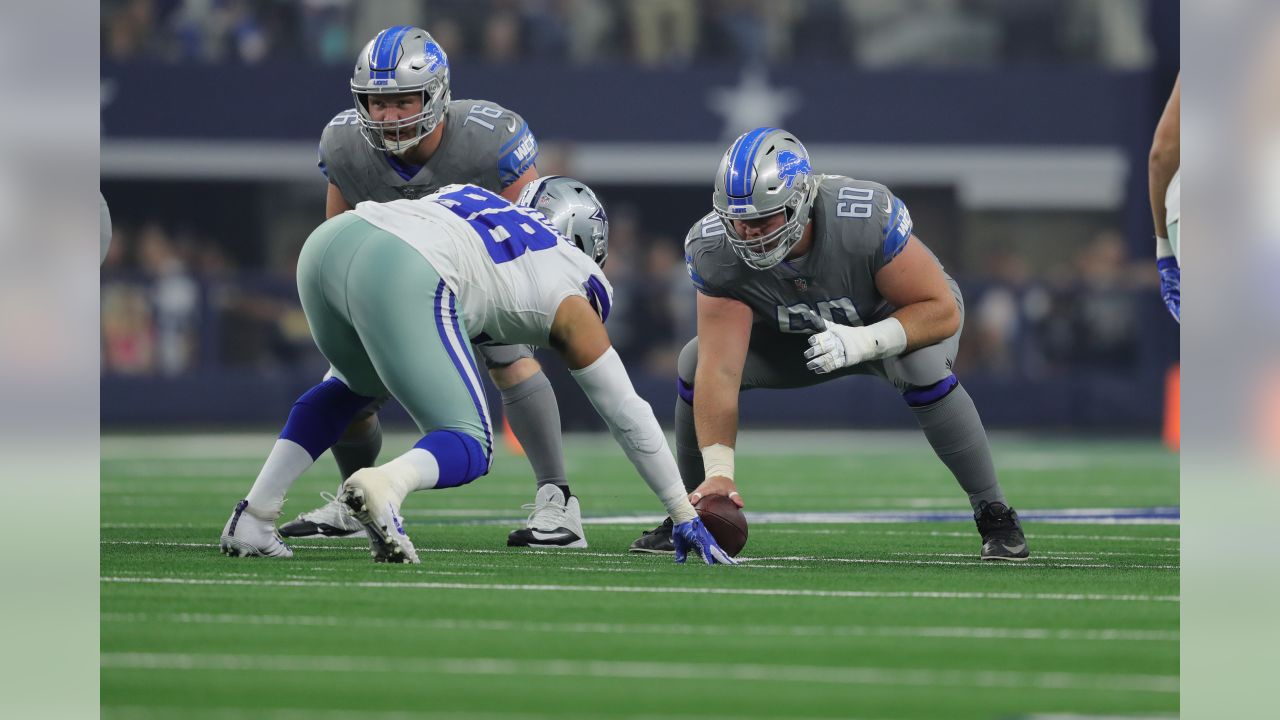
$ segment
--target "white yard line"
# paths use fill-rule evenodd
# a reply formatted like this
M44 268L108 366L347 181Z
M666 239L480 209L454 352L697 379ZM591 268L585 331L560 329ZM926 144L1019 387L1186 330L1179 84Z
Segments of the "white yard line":
M599 661L540 659L532 661L503 658L416 658L369 656L317 656L144 653L102 653L101 667L111 670L227 671L367 674L496 676L619 679L652 679L705 682L717 680L742 682L858 686L863 685L925 687L948 687L1133 692L1172 694L1179 692L1179 677L1170 675L1055 673L809 666L766 664Z
M537 622L440 618L428 619L399 617L389 618L350 616L307 616L183 613L109 613L100 616L103 623L140 624L167 623L172 624L304 627L358 627L371 629L476 632L510 632L570 634L705 636L813 637L993 640L1179 642L1180 632L1159 630L1014 628L1006 627L841 625L831 626L668 624L635 623Z
M102 576L99 581L109 584L148 584L204 586L317 587L383 589L415 589L475 591L625 593L803 597L861 599L927 599L1024 600L1070 602L1111 602L1178 603L1181 599L1175 595L1117 595L1082 593L1022 593L1000 592L912 591L830 591L787 588L735 588L627 586L602 586L547 584L527 584L361 581L236 579L179 577L119 576Z
M779 562L796 562L927 566L931 565L987 567L992 566L979 560L975 555L953 554L970 560L915 560L884 558L849 558L825 556L763 556L738 558L744 563ZM437 548L416 548L420 552L511 555L538 554L568 558L579 557L621 558L630 556L617 552L591 552L579 549L555 550L505 550ZM1027 561L1006 564L1001 567L1038 568L1156 569L1179 569L1179 565L1156 565L1058 562L1050 555L1045 557L1034 557ZM219 544L209 543L114 540L102 540L101 545L134 545L164 547L217 548ZM290 544L294 550L324 550L367 551L367 544L363 542L340 545L316 545L303 541ZM585 570L589 568L575 567L565 569ZM601 571L609 571L602 568L590 568ZM629 570L613 570L620 573ZM782 567L770 565L761 567Z
M509 713L461 710L436 711L427 709L416 709L412 711L330 710L315 708L282 708L272 705L269 712L270 720L411 720L600 720L600 712L580 713L561 711L548 715L533 714L527 710ZM189 707L118 705L103 704L101 716L103 720L172 720L179 717L188 720L241 720L265 716L262 706L246 707L207 707L196 709ZM630 715L610 713L607 717L613 720L739 720L763 716L684 714L665 712L657 715L653 714ZM829 716L819 717L788 715L786 720L829 720ZM844 714L845 720L884 720L866 716ZM1106 720L1099 718L1082 718L1077 720ZM1140 718L1136 720L1162 720L1155 718Z

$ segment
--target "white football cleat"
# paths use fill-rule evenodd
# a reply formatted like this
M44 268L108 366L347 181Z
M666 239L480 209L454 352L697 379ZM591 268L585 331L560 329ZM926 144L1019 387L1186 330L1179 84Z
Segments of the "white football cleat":
M374 467L361 469L349 477L343 484L338 500L346 506L364 527L370 540L371 554L376 562L407 563L420 564L417 553L404 529L395 494L382 469Z
M338 501L336 497L328 493L320 493L327 503L315 509L301 514L295 519L281 526L279 530L281 535L287 537L366 537L365 529L346 506Z
M289 558L293 556L292 550L283 543L274 526L274 517L262 517L250 508L247 499L239 502L223 529L220 541L220 547L223 553L229 556Z
M511 532L507 540L507 545L513 547L552 548L588 548L583 528L579 500L575 495L566 500L564 491L557 485L548 483L538 488L534 504L522 506L531 511L525 527Z

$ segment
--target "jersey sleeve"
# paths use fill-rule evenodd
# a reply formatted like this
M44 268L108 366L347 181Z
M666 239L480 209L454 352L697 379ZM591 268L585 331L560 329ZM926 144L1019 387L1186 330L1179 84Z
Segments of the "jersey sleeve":
M340 153L339 147L342 141L339 137L339 133L344 126L359 123L356 109L347 109L334 116L323 130L318 148L318 169L327 180L342 189L340 179L342 173L334 172L333 166L338 160Z
M531 168L535 166L539 151L538 144L527 123L520 115L506 110L497 129L501 142L497 156L497 166L501 188L505 189Z
M724 227L717 215L710 213L692 227L686 237L685 244L685 258L686 268L691 282L698 292L713 297L726 297L728 293L723 286L719 264L715 262L716 248L724 236Z
M874 270L878 271L899 255L905 247L913 232L912 219L905 203L882 185L877 195L874 206L875 210L873 215L874 225L879 230L878 245L874 257Z

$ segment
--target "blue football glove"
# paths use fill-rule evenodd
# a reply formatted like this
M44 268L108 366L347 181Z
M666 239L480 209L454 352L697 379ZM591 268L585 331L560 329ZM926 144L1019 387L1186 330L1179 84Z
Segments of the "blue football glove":
M672 535L675 552L675 562L684 563L690 550L693 549L700 552L705 563L711 565L719 563L730 565L738 563L721 548L700 519L696 517L691 520L674 526Z
M1180 322L1180 269L1176 259L1171 256L1158 259L1156 264L1160 277L1161 294L1166 306L1176 321Z

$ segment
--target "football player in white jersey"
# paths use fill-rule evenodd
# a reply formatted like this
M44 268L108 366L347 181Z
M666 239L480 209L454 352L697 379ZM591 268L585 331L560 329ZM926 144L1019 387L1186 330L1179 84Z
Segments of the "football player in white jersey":
M319 166L327 179L326 218L333 217L363 202L420 198L449 184L466 183L480 186L513 202L537 175L538 142L521 116L488 100L451 100L449 60L441 47L424 29L399 24L379 32L358 55L350 84L355 104L330 120L321 137ZM587 546L581 529L579 505L571 492L564 466L559 409L554 390L528 345L516 344L478 346L477 351L502 395L504 412L532 467L538 488L528 524L508 535L508 545L547 548ZM376 401L360 412L332 451L343 478L377 460L382 439ZM361 530L334 500L280 527L284 536L346 536ZM553 533L545 530L559 519L567 519Z
M423 199L363 204L324 223L306 241L298 262L299 293L314 340L333 367L326 380L300 397L247 497L236 505L219 543L228 555L288 557L293 553L279 538L274 524L289 486L338 438L351 419L374 398L389 395L401 402L424 434L412 449L382 465L358 470L343 482L338 499L367 532L375 561L418 563L399 510L410 491L457 487L489 472L494 432L470 343L524 343L552 347L560 354L630 460L671 515L677 563L694 549L707 564L734 564L706 530L686 494L664 434L648 404L637 395L604 327L613 292L596 262L604 259L607 235L581 236L573 226L579 211L558 212L570 195L591 215L605 215L590 190L573 179L545 178L526 197L541 211L510 203L497 195L474 185L450 185Z

